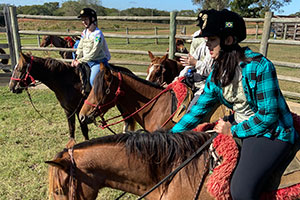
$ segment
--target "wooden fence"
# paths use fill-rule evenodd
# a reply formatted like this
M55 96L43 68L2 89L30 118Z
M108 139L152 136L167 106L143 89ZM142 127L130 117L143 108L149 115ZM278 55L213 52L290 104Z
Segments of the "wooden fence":
M179 21L184 22L193 22L197 19L194 17L184 17L176 16L176 12L171 12L170 17L166 16L98 16L98 20L112 20L135 21L169 21L169 35L163 35L156 34L150 35L133 35L125 34L125 35L109 33L105 33L105 38L123 38L128 40L131 39L169 39L169 58L174 58L175 54L175 38L187 39L191 40L193 36L189 36L181 34L176 34L176 26ZM272 23L293 23L297 24L300 23L300 19L298 18L290 19L292 18L272 18L272 12L267 12L264 18L244 18L246 23L254 23L256 28L255 39L247 39L242 42L249 43L260 44L260 53L266 56L268 51L268 44L276 44L295 45L300 46L300 41L290 40L282 40L270 39L271 27ZM18 24L12 24L12 34L14 38L20 38L20 34L25 35L48 35L71 36L79 36L82 32L54 32L44 31L22 30L18 30ZM16 15L16 13L12 13L11 16L16 18L11 21L16 21L21 18L30 19L57 20L79 20L74 16L47 16L25 15ZM20 44L20 39L16 39L14 47L15 49L15 55L17 56L19 51L27 50L42 51L73 51L75 49L38 47L25 47ZM110 49L111 53L132 54L147 55L148 51L128 50L124 50ZM300 63L280 62L282 61L271 60L275 65L300 69ZM141 65L146 66L150 63L148 62L124 61L112 60L111 63L125 65L129 63L132 65ZM300 80L296 78L280 76L278 79L300 83ZM260 23L263 23L263 27L261 39L258 39L258 27ZM300 94L287 92L286 95L300 98ZM153 52L154 55L160 56L165 54L165 52ZM14 12L15 12L15 9L10 9ZM63 60L67 62L71 60Z

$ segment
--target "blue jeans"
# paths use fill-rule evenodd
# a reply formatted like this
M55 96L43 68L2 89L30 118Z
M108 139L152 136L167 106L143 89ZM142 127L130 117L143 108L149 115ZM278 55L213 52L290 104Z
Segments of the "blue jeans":
M91 61L87 62L91 70L90 78L90 82L91 86L93 86L93 82L95 78L98 73L99 71L100 73L100 64L101 62L104 63L105 66L109 65L108 64L108 62L106 58L103 59L99 61Z

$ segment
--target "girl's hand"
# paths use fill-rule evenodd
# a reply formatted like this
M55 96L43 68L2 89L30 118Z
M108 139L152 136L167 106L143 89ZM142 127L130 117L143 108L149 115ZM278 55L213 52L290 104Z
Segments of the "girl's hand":
M214 130L218 133L220 133L226 135L232 136L231 130L231 126L232 126L230 122L225 122L223 119L219 119L215 127L214 126Z
M180 57L180 61L183 66L195 66L197 61L194 57L189 54L188 54L187 58L186 56L182 56Z
M71 64L71 66L76 67L78 66L79 62L78 60L73 60Z

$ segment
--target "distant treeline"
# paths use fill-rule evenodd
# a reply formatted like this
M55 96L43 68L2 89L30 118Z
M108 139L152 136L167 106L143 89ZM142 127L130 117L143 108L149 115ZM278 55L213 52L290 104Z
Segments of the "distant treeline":
M155 9L139 8L131 8L124 10L120 10L112 8L106 8L100 5L102 4L95 1L77 0L79 1L69 1L63 2L60 6L59 2L53 2L45 3L42 5L20 6L17 7L17 14L39 15L60 16L74 16L78 15L81 9L85 7L91 7L96 11L98 16L169 16L169 12ZM186 16L193 17L197 15L197 11L191 10L180 10L177 15L182 16ZM6 4L0 4L1 11Z

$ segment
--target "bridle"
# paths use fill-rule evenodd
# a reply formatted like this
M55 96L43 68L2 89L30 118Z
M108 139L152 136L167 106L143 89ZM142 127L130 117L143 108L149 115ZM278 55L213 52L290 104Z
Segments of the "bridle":
M20 88L28 88L30 86L34 86L36 85L36 81L35 80L30 73L31 69L32 69L33 59L35 57L31 56L31 58L30 63L27 63L26 68L26 73L23 74L19 77L21 78L17 78L11 77L11 80L17 81L19 84ZM20 86L20 83L22 83L26 86L22 87ZM28 77L30 80L29 84L27 83ZM22 73L21 70L20 72Z
M156 80L154 81L162 85L164 82L164 77L162 71L160 77ZM164 67L165 69L165 66L164 61L163 63L157 64L152 64L151 67L154 67L156 69L158 67L160 67L161 71Z
M116 105L116 103L119 97L124 95L125 93L125 92L121 90L122 78L122 76L120 72L118 72L118 76L119 82L117 90L116 90L114 99L107 103L103 104L99 100L99 103L97 104L90 103L88 100L85 100L84 103L89 105L93 107L95 107L89 115L90 116L95 116L97 111L101 112L104 108L109 109ZM108 85L109 85L105 92L106 95L110 94L110 92L111 92L109 88L113 80L110 81Z

